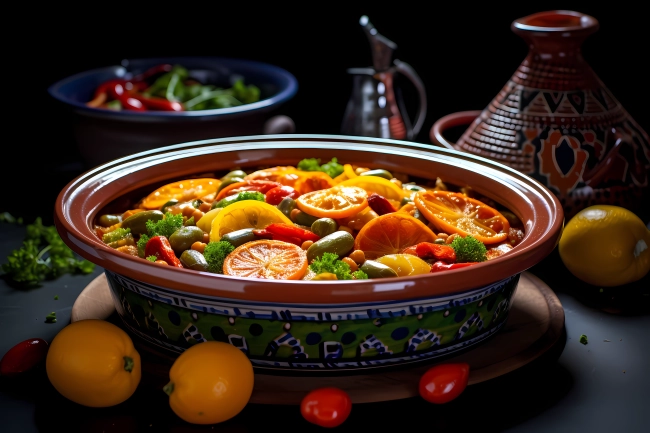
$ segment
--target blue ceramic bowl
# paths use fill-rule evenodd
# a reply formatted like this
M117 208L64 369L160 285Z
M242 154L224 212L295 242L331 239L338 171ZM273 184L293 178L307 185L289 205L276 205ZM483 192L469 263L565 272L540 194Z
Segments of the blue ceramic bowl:
M272 133L292 133L294 128L292 120L284 116L277 116L279 107L295 95L298 88L297 79L289 72L276 66L251 60L215 57L161 57L155 58L124 60L122 64L81 72L52 84L48 89L49 94L74 112L74 132L78 147L86 163L90 167L121 157L135 153L177 143L223 137ZM258 102L228 108L177 112L153 111L115 111L85 106L91 100L96 89L102 82L117 78L129 78L157 65L166 63L181 65L201 76L205 82L228 87L240 76L246 84L253 84L260 88L261 97Z

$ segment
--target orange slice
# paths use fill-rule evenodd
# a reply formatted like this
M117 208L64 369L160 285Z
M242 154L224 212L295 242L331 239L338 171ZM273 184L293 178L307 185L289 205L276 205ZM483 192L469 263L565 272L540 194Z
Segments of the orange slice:
M329 218L336 219L348 217L356 214L368 206L367 193L364 189L354 186L343 186L339 185L327 189L310 192L299 196L296 200L296 204L299 209L308 214L320 218Z
M280 183L280 184L292 187L302 194L313 191L329 188L336 184L332 178L326 173L318 171L303 171L291 166L276 166L268 169L258 170L244 177L245 180L268 180Z
M392 254L399 254L407 247L423 242L434 242L437 237L435 233L420 221L414 217L405 212L396 212L383 215L373 219L363 226L357 235L355 240L354 249L364 251L366 259L375 259L382 256Z
M263 239L246 243L238 247L227 256L223 265L223 275L254 278L289 280L299 280L306 274L308 267L306 251L296 245L287 242Z
M403 197L408 196L409 192L404 190L392 182L384 178L376 176L358 176L347 180L346 180L338 184L340 186L355 186L360 187L366 190L369 194L376 193L385 198L396 208L400 208L400 203Z
M508 236L510 225L507 219L497 210L476 199L465 196L464 194L446 191L418 191L414 198L415 205L428 220L440 230L449 234L456 233L462 236L471 235L485 244L493 244L505 240Z
M267 203L255 200L243 200L227 206L217 213L212 220L209 238L212 243L220 240L222 236L233 231L247 228L262 229L273 223L281 223L293 225L293 222L287 217L276 207Z
M219 179L209 178L198 178L196 179L188 179L171 183L163 186L157 189L144 198L140 205L143 209L159 209L170 200L175 199L181 202L186 202L215 193L221 182Z

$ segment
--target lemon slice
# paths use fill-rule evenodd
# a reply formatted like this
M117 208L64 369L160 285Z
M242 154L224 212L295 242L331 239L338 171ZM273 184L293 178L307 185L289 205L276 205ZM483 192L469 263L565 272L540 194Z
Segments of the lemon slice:
M233 231L247 228L262 229L273 223L282 223L293 225L293 222L274 206L267 203L256 200L243 200L227 206L220 211L212 220L210 234L210 241L215 242L220 240L222 236Z
M409 254L391 254L374 259L376 261L389 267L396 271L398 276L411 276L431 273L431 265L419 257Z
M402 198L408 195L408 192L399 187L395 184L384 178L376 176L358 176L339 183L338 186L356 186L365 189L369 195L372 193L376 193L387 199L397 201L399 202Z

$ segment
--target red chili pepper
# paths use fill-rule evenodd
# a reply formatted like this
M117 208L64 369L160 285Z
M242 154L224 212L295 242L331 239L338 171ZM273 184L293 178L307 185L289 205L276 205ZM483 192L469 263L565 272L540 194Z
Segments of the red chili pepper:
M145 247L145 257L154 256L161 260L164 260L168 265L182 268L183 266L179 259L176 257L175 253L170 244L168 239L164 236L155 236L148 241Z
M184 111L184 108L182 104L176 101L170 101L164 98L156 97L146 97L140 94L132 93L131 92L130 96L138 100L147 108L152 110L165 111Z
M473 265L474 265L480 262L476 262L454 263L452 264L446 263L442 261L437 261L432 264L430 272L433 273L442 271L462 268Z
M161 73L165 73L171 71L174 65L168 64L161 64L153 67L134 77L132 81L136 81L140 82L145 80L156 74Z
M292 237L296 237L304 241L309 240L315 242L320 240L320 236L308 230L295 226L287 224L281 223L273 223L265 228L268 232L284 236Z
M265 229L254 229L253 232L254 235L262 239L268 239L282 241L290 243L301 246L304 241L298 237L294 236L287 236L269 231Z
M285 197L289 197L293 199L298 198L301 194L297 190L290 186L286 185L281 185L281 186L273 188L266 192L265 197L265 201L269 204L276 205L280 203Z
M0 361L0 375L5 376L12 376L30 370L43 361L46 357L49 346L47 342L40 338L31 338L15 345L4 355Z
M368 203L372 210L376 212L379 216L392 212L396 212L396 210L392 204L384 197L376 193L372 193L368 198Z
M257 237L263 239L273 239L273 234L269 232L265 229L255 229L251 232Z
M450 263L456 263L456 254L454 249L450 245L437 244L429 242L422 242L415 245L416 255L423 259L428 259L433 258L437 260L441 260Z

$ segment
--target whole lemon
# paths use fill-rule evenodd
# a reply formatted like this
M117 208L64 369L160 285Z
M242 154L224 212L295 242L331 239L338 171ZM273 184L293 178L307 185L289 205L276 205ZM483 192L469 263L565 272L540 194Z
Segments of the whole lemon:
M58 392L70 400L82 405L92 407L108 407L121 403L129 398L135 391L141 379L141 357L134 347L131 338L120 327L102 320L88 319L71 323L62 329L55 337L50 345L46 359L46 372L51 383Z
M560 257L570 272L578 278L592 285L612 287L634 282L644 277L650 269L650 231L636 214L622 207L609 205L594 205L581 210L566 224L558 245Z

